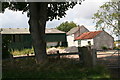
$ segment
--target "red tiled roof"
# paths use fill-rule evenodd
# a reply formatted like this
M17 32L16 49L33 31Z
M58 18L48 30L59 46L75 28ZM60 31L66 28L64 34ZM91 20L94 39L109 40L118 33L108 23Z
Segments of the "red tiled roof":
M87 39L92 39L98 35L98 34L102 32L103 31L96 31L92 32L87 32L82 34L74 40L79 40L82 39L80 40Z

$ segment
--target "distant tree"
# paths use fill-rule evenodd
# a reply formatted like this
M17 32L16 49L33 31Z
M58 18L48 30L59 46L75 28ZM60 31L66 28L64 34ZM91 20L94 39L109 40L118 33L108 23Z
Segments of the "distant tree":
M71 31L69 30L75 27L77 27L76 23L72 22L74 21L69 22L68 21L61 23L57 28L56 26L57 29L65 32Z
M97 13L95 13L93 18L91 19L95 19L94 20L96 23L96 28L98 29L102 29L103 30L107 28L111 30L112 30L113 33L117 35L119 35L120 33L120 11L118 7L120 4L120 2L106 2L106 3L101 6L100 5L100 10L97 11Z

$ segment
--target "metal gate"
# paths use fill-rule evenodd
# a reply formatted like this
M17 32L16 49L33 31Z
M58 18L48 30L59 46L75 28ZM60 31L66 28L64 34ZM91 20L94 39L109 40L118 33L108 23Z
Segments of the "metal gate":
M120 69L120 49L116 50L112 50L104 51L97 51L97 63L103 64L109 67L116 68L114 67L119 67Z
M97 62L98 64L102 64L106 66L107 66L107 67L110 71L114 79L114 76L116 78L120 78L120 49L116 50L112 50L106 51L98 51L97 54Z

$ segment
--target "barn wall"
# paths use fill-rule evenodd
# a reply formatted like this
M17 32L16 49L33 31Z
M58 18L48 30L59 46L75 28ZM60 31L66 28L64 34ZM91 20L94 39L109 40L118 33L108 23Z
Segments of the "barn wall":
M108 48L113 48L114 46L114 38L110 35L107 33L103 31L104 32L102 32L94 38L94 48L99 49L97 50L101 50L103 46L106 46Z
M11 45L10 43L9 48L16 49L21 49L28 48L32 48L32 40L30 35L28 34L21 34L19 35L20 34L14 36L18 37L19 36L19 39L16 39L16 41L12 40ZM12 36L12 35L11 34L11 36Z
M32 42L31 35L29 34L6 34L2 36L10 36L11 38L11 42L9 46L10 49L21 49L28 48L32 48ZM49 42L62 42L61 46L67 46L67 43L66 34L64 33L60 34L46 34L46 41ZM16 40L13 39L13 36L16 37ZM53 44L53 46L54 46L54 45Z
M66 33L58 33L54 34L46 34L46 41L49 42L62 42L60 41L64 42L67 42L66 35Z

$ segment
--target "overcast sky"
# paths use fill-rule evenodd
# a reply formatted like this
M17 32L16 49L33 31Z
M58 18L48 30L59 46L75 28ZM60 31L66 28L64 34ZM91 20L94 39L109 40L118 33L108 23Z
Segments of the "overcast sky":
M68 21L72 21L76 23L78 25L82 25L86 26L89 30L94 30L94 28L95 24L93 24L93 20L91 19L93 15L99 8L99 6L103 4L106 0L85 0L81 5L77 4L73 9L69 9L69 10L65 12L67 13L66 17L62 18L59 20L48 21L46 25L46 27L51 28L53 28L59 25L63 22ZM14 12L10 10L6 9L7 10L3 13L5 14L0 13L0 20L1 18L0 23L1 23L0 27L5 28L18 28L25 27L29 27L28 22L29 19L27 17L27 13L22 14L22 12L18 11L19 12Z

